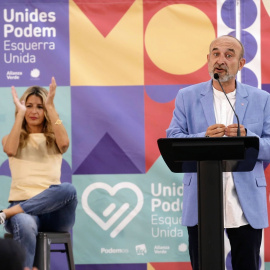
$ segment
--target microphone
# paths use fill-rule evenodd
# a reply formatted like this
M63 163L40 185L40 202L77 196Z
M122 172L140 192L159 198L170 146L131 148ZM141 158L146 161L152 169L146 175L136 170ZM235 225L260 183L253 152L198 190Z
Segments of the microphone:
M214 80L215 78L218 82L220 86L228 101L236 117L238 126L237 129L237 136L240 137L240 127L238 115L236 113L232 105L231 104L230 100L228 99L227 95L222 86L219 79L219 75L218 73L214 73Z

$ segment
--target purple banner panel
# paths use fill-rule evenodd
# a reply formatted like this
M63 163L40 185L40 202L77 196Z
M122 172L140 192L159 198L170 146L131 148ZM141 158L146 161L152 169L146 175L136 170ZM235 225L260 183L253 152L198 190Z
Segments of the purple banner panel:
M70 66L69 53L69 15L68 0L57 1L30 1L26 0L14 1L2 0L0 3L0 22L1 26L0 35L0 47L1 67L0 74L1 86L10 86L47 85L51 80L52 75L56 77L58 85L70 85L69 66Z
M72 171L74 175L93 174L136 174L145 172L145 157L144 114L144 91L143 86L108 86L100 87L90 86L86 87L82 86L75 86L71 88L72 112Z
M270 92L270 84L262 84L262 89L268 92L269 94Z

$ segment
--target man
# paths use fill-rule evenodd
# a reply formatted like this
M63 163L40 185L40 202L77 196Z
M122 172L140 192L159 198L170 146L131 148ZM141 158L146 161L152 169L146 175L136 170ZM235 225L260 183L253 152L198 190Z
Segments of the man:
M237 136L237 123L233 112L218 82L214 77L215 72L219 75L219 79L239 118L241 136L259 136L259 155L253 171L247 172L223 173L224 205L224 223L231 246L232 264L234 270L259 270L259 257L262 234L262 229L268 226L266 195L266 183L263 166L263 161L270 161L270 95L266 92L256 88L237 82L235 78L238 71L242 69L245 63L243 46L240 41L231 36L222 36L212 41L207 57L209 73L211 77L210 81L191 86L180 90L176 98L175 107L172 120L167 132L167 138L207 137ZM188 227L190 257L193 270L198 270L198 225L197 190L197 173L186 173L183 178L184 190L182 224Z
M0 267L1 269L14 270L22 270L24 269L23 264L25 256L25 254L23 249L20 245L20 244L11 239L4 239L0 238L0 250L1 254L0 259Z
M31 269L27 267L23 267L25 259L25 253L23 248L19 243L12 239L4 239L0 238L0 255L1 253L0 260L0 269L7 270L29 270ZM35 266L32 270L38 270Z

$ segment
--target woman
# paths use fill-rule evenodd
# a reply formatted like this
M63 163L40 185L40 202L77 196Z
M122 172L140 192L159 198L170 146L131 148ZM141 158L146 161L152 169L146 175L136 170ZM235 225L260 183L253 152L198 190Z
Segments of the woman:
M69 231L73 227L75 220L75 211L77 204L77 197L75 188L70 183L65 183L61 184L60 179L62 156L67 150L69 145L69 141L67 133L54 107L54 98L56 91L56 83L53 76L49 88L49 92L44 88L37 86L29 87L19 101L15 88L12 86L12 96L16 107L15 122L9 135L5 136L2 141L4 151L8 156L12 179L11 187L9 197L10 206L6 209L2 210L0 214L0 223L5 223L5 227L7 231L13 234L13 238L24 246L26 253L25 267L32 269L35 253L36 241L36 237L39 231Z

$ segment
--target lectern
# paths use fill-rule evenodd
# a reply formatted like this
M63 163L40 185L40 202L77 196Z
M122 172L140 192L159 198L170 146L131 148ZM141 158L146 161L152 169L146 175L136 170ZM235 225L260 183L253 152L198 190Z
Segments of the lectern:
M221 270L225 270L224 249L224 230L223 207L223 183L222 172L232 172L251 171L254 167L258 156L259 148L259 139L256 137L220 137L216 138L164 138L158 139L158 144L160 152L165 162L171 171L176 173L183 172L197 172L198 192L198 213L199 267L200 270L211 270L209 269Z

